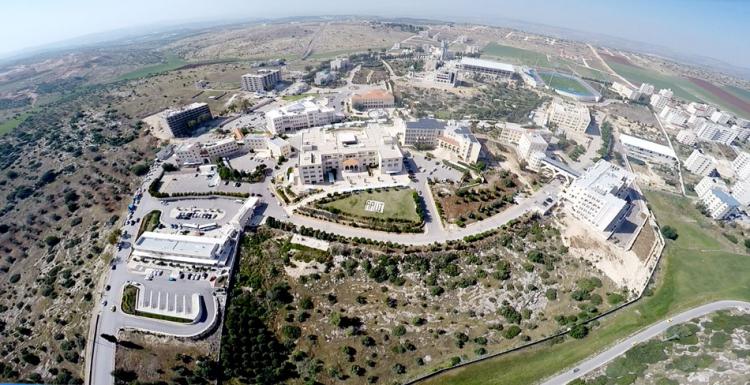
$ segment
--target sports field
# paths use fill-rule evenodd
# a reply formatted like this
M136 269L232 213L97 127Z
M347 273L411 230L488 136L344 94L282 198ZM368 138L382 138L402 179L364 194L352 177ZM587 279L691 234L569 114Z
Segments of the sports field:
M697 210L689 199L666 193L646 192L647 199L661 226L668 225L675 227L680 237L674 241L669 241L661 262L654 294L602 321L600 326L593 329L588 337L580 340L568 339L564 342L553 345L540 346L461 368L425 382L429 384L524 385L533 383L570 367L621 339L672 314L706 303L723 299L750 300L750 256L744 251L743 246L733 244L721 235L720 229Z
M542 72L538 72L540 76L548 86L554 89L576 94L581 95L589 95L592 93L577 80L551 72Z
M383 219L399 219L414 222L420 222L420 218L417 212L413 196L414 189L401 189L399 190L391 189L387 191L375 191L371 192L363 191L351 195L345 198L333 201L324 205L326 207L336 208L343 213L361 217L369 217ZM368 201L384 202L383 212L371 211L366 210L366 204Z
M532 66L541 66L546 67L550 66L547 56L541 53L513 47L498 44L493 42L484 47L482 51L482 57L490 57L504 60L513 64L520 64Z

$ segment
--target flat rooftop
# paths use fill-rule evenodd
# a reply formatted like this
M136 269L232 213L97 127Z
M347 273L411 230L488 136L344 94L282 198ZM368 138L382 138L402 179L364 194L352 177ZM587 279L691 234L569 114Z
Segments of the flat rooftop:
M186 256L207 259L213 259L217 250L226 242L226 238L218 238L203 236L196 236L176 234L168 234L152 232L144 232L138 239L135 244L136 250L166 254L171 254L179 256Z
M671 157L676 159L677 157L674 151L670 147L652 142L636 137L624 134L620 134L620 140L623 145L627 145L644 149L666 156Z
M515 66L508 64L489 60L467 57L462 57L460 62L461 66L468 66L485 68L502 71L511 72L515 72Z

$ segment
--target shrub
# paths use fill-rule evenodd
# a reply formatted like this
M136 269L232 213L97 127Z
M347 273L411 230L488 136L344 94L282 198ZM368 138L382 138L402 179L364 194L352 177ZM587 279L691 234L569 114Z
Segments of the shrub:
M507 339L511 339L517 336L521 331L520 327L516 325L512 325L503 331L503 337Z
M392 334L397 337L403 336L406 332L406 328L402 325L398 325L392 330Z
M588 334L589 330L587 326L582 324L576 324L571 328L570 332L570 336L577 339L581 339L583 338Z
M676 240L679 236L675 228L672 227L668 225L665 226L661 228L661 230L662 235L666 238L672 240Z

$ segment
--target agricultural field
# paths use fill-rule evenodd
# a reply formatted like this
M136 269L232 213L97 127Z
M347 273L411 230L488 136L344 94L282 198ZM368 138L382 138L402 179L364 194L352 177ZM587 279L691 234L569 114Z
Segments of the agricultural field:
M647 342L637 345L610 363L578 380L572 381L569 385L633 384L637 385L656 384L662 385L697 384L739 384L747 382L750 365L747 360L750 353L748 348L750 332L750 314L734 310L719 312L670 327L662 335Z
M528 65L534 67L549 67L551 64L547 58L547 55L538 52L502 45L493 42L490 43L482 49L482 57L484 58L488 57L491 59L503 59L514 64Z
M750 287L745 284L750 270L746 248L740 244L735 244L722 235L722 230L712 221L702 215L695 207L690 199L671 194L646 191L645 195L660 225L669 225L676 229L679 238L668 243L661 261L661 266L653 288L647 290L646 297L635 305L602 320L600 326L592 332L592 337L583 341L571 340L557 344L540 346L495 358L452 371L426 382L428 384L490 384L519 385L532 383L570 367L621 339L672 314L712 301L726 299L750 300Z
M621 290L588 263L571 255L561 246L559 232L553 221L525 218L503 228L497 235L456 248L449 246L397 248L337 241L334 235L317 234L332 241L328 253L307 254L309 250L289 246L290 236L286 231L264 227L245 235L235 291L229 304L221 356L225 370L225 383L244 383L243 378L265 378L260 382L298 384L316 381L323 384L372 382L386 384L405 381L418 375L543 337L607 309L624 298ZM588 329L582 330L578 338L583 338ZM274 221L269 226L284 227Z

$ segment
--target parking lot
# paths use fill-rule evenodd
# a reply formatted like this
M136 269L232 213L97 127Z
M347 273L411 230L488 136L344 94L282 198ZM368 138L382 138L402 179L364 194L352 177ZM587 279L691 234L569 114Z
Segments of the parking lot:
M434 158L431 160L426 159L425 156L419 153L412 152L412 156L406 160L405 168L407 172L422 173L427 178L441 180L446 180L459 181L463 175L461 172L451 167L445 165L441 159Z
M242 182L222 181L217 174L211 175L202 175L196 172L182 173L175 173L165 174L162 180L162 185L160 191L166 193L205 193L218 191L232 193L244 193L248 191L247 184Z
M174 228L172 225L180 226L189 223L200 225L215 223L219 226L226 224L242 206L243 199L229 198L217 198L193 199L171 201L163 201L161 210L163 214L160 219L165 226Z

